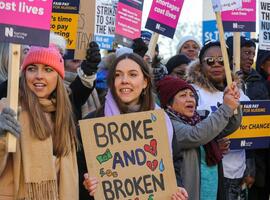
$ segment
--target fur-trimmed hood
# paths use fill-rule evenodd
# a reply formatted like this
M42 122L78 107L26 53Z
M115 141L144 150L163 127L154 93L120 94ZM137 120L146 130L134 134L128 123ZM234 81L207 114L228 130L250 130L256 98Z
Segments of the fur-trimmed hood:
M202 66L200 63L199 59L195 59L197 60L192 61L187 68L187 77L186 79L189 83L194 84L206 90L211 92L215 92L219 91L219 90L215 88L213 84L207 79L202 70Z

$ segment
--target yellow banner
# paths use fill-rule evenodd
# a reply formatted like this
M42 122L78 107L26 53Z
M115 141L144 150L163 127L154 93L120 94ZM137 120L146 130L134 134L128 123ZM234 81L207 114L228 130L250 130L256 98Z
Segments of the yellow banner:
M76 47L77 26L78 22L78 14L57 13L56 13L52 13L51 26L51 31L53 31L58 34L62 36L66 39L67 43L67 49L75 49Z
M238 130L229 136L227 137L232 139L241 138L245 138L264 137L270 137L270 115L263 115L259 116L244 116L242 120L241 126L237 129Z

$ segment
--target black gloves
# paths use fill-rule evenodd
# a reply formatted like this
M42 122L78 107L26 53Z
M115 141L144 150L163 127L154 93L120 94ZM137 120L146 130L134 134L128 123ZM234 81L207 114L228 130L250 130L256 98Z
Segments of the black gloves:
M148 47L142 39L143 38L137 38L133 40L133 44L132 46L133 52L138 54L142 57L144 57L144 56L146 53L148 49Z
M12 133L14 136L18 137L21 132L21 128L19 122L13 117L17 114L10 108L6 108L8 107L4 108L1 114L0 115L0 136L8 132Z
M98 44L94 41L93 41L89 43L89 46L86 53L86 60L84 60L81 66L81 68L83 71L85 75L89 76L95 74L98 68L98 64L99 64L101 60L101 56L100 51Z

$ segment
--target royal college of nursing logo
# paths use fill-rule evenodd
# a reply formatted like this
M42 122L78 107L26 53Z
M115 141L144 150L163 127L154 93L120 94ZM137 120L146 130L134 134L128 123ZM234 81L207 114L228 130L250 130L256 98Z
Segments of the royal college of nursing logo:
M14 33L14 31L12 27L5 27L5 37L13 37Z
M25 38L29 35L28 34L24 32L20 32L14 31L14 28L12 27L5 27L5 37L10 38L27 39Z
M232 26L233 24L233 29L244 29L245 26L243 25L241 25L237 23L233 23Z
M240 146L243 147L251 147L252 146L252 142L249 142L245 140L241 140Z
M160 25L162 24L157 23L155 28L160 31L165 32L166 29L165 28Z

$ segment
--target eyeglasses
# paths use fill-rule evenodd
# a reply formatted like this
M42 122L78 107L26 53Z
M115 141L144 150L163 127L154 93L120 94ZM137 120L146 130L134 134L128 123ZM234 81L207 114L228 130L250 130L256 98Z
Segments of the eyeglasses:
M214 65L216 62L220 65L224 66L224 62L223 57L206 57L202 60L208 64L206 65L213 66L214 66Z

